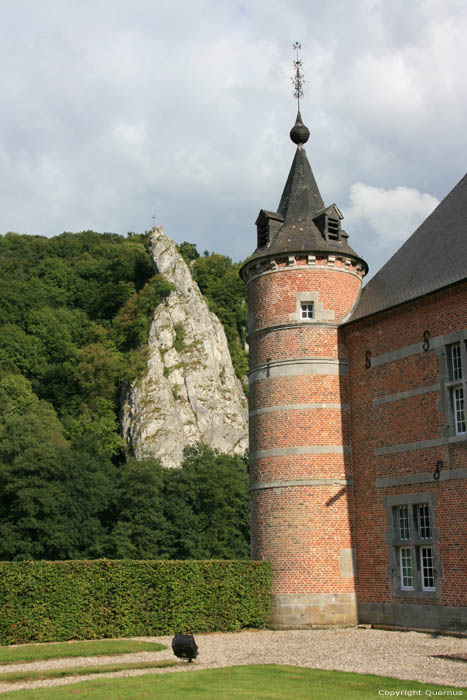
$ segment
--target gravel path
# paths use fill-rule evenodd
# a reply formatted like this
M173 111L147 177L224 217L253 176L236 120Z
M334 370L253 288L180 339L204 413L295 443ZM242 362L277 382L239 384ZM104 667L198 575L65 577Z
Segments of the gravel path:
M155 670L150 673L191 672L202 669L236 665L271 663L325 669L351 671L467 688L467 661L456 661L435 656L444 655L467 656L467 638L458 638L413 632L402 632L352 628L340 630L310 630L290 631L250 630L237 633L218 633L195 636L199 649L199 657L194 663L181 665L175 668ZM1 682L1 672L37 670L102 664L174 659L171 647L171 637L146 637L141 639L158 642L168 646L167 650L155 653L149 652L114 656L81 658L0 666L0 692L75 683L98 677L93 675L51 680L19 683L12 686ZM135 670L108 674L100 674L98 678L140 675L148 671ZM467 689L464 693L467 699Z

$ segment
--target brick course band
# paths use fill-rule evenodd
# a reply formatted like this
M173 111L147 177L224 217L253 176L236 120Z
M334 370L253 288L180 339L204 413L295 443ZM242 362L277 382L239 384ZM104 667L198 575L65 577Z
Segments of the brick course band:
M440 391L440 384L435 384L423 387L406 391L396 393L383 396L373 399L373 406L377 406L405 399L414 397L422 394L435 392Z
M253 417L264 414L269 413L285 411L320 409L338 409L346 411L350 410L349 404L333 403L305 403L303 404L297 404L277 405L250 411L248 416Z
M249 343L252 339L268 333L281 331L300 328L310 328L323 327L336 329L339 328L339 324L332 321L323 321L311 319L308 321L298 321L273 325L261 327L261 328L251 331L247 336L247 340Z
M463 434L459 434L448 438L437 438L429 440L424 440L415 442L396 445L392 445L380 448L375 448L374 453L375 456L386 455L402 452L412 451L434 447L438 447L461 442L467 441L467 435Z
M433 477L433 472L420 472L417 473L393 477L379 478L376 479L376 487L381 488L394 487L424 483L436 483ZM439 477L439 481L444 481L467 478L467 468L460 468L458 469L440 470Z
M331 485L346 486L352 486L352 480L346 479L314 478L316 479L290 480L280 480L262 483L256 483L251 485L249 489L251 491L255 491L274 488L287 488L296 486L300 487L307 486L327 486Z
M288 376L317 375L347 375L348 364L346 360L327 359L301 358L294 359L260 365L250 369L249 379L250 383L263 379Z
M291 455L316 454L343 454L347 455L350 454L350 446L332 445L311 445L309 446L292 447L282 448L274 448L266 450L260 450L250 453L250 459L254 460L263 458L274 457L279 457Z
M423 339L421 342L402 347L397 349L371 358L371 367L376 367L410 357L424 352L423 349ZM459 339L459 334L463 334L463 331L454 331L454 332L429 338L429 342L430 350L441 348L450 343L455 342Z

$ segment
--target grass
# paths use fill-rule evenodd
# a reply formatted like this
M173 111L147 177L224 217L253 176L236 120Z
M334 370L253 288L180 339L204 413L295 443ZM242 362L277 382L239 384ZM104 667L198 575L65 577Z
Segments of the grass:
M256 665L205 670L192 672L111 679L99 679L66 686L49 687L41 689L15 691L14 700L61 700L75 695L82 700L166 700L178 700L182 697L189 700L307 700L374 700L379 697L397 697L396 692L410 697L410 691L420 691L411 695L428 697L427 689L434 695L441 690L455 691L454 687L438 686L390 678L344 672L316 670L298 667L270 665L260 666Z
M151 642L118 639L116 640L103 640L21 645L5 647L0 647L0 664L28 662L60 658L66 658L111 655L144 652L156 652L166 648L162 645Z
M26 681L34 681L68 677L73 676L97 674L116 672L126 670L164 668L177 665L177 661L167 660L157 662L142 662L114 664L104 664L96 666L84 666L72 667L40 671L14 672L6 672L0 674L0 682L15 683Z

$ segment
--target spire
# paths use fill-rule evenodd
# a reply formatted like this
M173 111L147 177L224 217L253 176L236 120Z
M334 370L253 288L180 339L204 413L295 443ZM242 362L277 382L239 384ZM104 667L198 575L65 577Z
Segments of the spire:
M299 142L295 155L278 208L278 212L283 216L286 223L297 223L303 221L312 221L315 215L324 208L324 203L306 155L307 154ZM292 131L296 128L296 124Z
M298 147L292 165L280 202L278 211L284 218L285 222L295 223L312 220L316 213L324 208L324 204L303 147L308 140L310 135L309 129L303 123L300 111L300 98L304 95L303 90L304 76L301 70L302 62L299 58L300 43L296 41L293 47L296 52L296 58L293 62L294 72L292 79L294 87L294 96L297 100L297 115L295 123L290 132L290 138Z
M348 235L341 227L342 214L334 203L326 208L305 152L304 145L309 139L310 131L303 122L300 110L300 99L304 96L303 89L304 77L301 70L302 64L298 52L302 47L297 41L293 46L297 58L293 61L294 71L292 81L294 88L294 96L297 100L297 115L295 123L290 132L290 138L297 148L280 201L277 212L273 212L262 209L256 222L257 230L257 248L251 259L257 257L279 255L286 253L299 253L303 251L316 254L333 254L360 259L347 242Z

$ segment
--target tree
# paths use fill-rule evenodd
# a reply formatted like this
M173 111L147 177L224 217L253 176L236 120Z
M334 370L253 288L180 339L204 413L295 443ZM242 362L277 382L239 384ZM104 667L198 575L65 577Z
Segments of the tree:
M169 526L166 544L168 556L175 558L209 559L214 558L236 559L249 557L249 535L248 476L245 461L239 456L232 456L221 454L201 444L185 449L184 460L179 470L167 470L165 474L164 505L166 518Z
M64 543L67 537L67 523L65 511L65 501L62 487L63 473L60 462L59 453L67 444L59 421L52 406L38 399L33 393L29 382L20 375L5 375L0 383L0 559L59 558L64 551Z
M195 260L200 257L197 249L196 244L185 241L177 246L178 250L187 264L190 264L191 261Z
M105 556L109 550L108 537L112 519L112 505L115 495L116 470L108 455L96 451L92 437L82 436L78 444L70 444L64 438L62 426L51 405L35 396L28 381L19 375L5 375L0 382L0 558L8 560L41 559L60 559Z
M150 459L139 461L130 458L125 465L120 468L118 483L118 496L115 523L111 534L112 546L112 554L115 558L154 559L161 557L161 545L165 536L167 524L163 512L162 503L163 471L159 461Z

